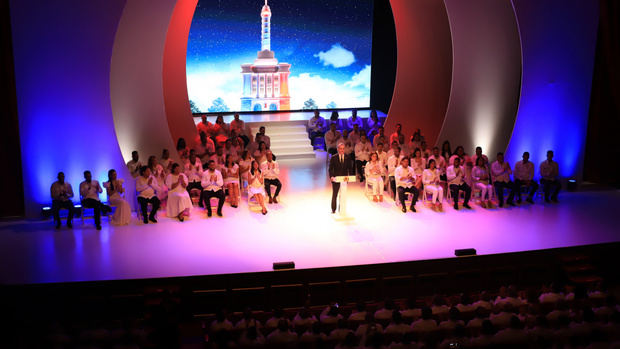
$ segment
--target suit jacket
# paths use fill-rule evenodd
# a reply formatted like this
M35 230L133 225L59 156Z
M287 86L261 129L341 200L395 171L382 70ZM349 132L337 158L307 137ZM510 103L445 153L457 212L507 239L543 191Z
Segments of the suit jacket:
M340 163L339 154L336 154L331 157L329 165L329 175L330 177L355 175L355 168L354 163L350 156L346 154L344 156L344 161Z

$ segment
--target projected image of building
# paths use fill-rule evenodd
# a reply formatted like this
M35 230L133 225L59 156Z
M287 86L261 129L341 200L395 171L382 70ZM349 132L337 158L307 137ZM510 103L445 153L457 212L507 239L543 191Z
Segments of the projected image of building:
M271 11L266 0L261 12L261 50L257 53L257 57L254 63L241 64L243 79L243 94L241 98L241 109L245 111L280 110L290 110L290 99L288 85L288 77L290 73L290 64L286 63L279 63L275 57L274 52L270 50L270 29Z

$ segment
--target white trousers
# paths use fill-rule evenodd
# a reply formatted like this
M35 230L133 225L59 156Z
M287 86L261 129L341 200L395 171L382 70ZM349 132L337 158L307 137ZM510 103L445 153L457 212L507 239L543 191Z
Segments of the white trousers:
M481 200L485 200L485 198L488 194L488 199L486 200L491 200L493 195L493 188L491 184L486 184L482 182L479 182L475 184L477 188L481 190Z
M429 184L424 186L426 192L432 194L432 197L431 202L434 204L438 202L440 203L443 202L443 188L439 185L433 185Z
M382 177L372 178L368 177L366 179L371 186L372 190L372 195L383 195L384 185L384 181Z

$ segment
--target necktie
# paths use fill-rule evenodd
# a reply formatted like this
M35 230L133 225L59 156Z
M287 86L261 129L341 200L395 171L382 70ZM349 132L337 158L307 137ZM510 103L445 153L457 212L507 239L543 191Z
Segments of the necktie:
M343 163L343 155L340 155L340 162Z

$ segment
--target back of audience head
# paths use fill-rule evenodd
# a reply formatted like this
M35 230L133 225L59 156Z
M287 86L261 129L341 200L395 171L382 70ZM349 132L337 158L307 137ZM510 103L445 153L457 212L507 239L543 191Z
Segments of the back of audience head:
M432 311L430 307L426 306L423 306L421 310L421 317L423 320L427 320L432 319Z

